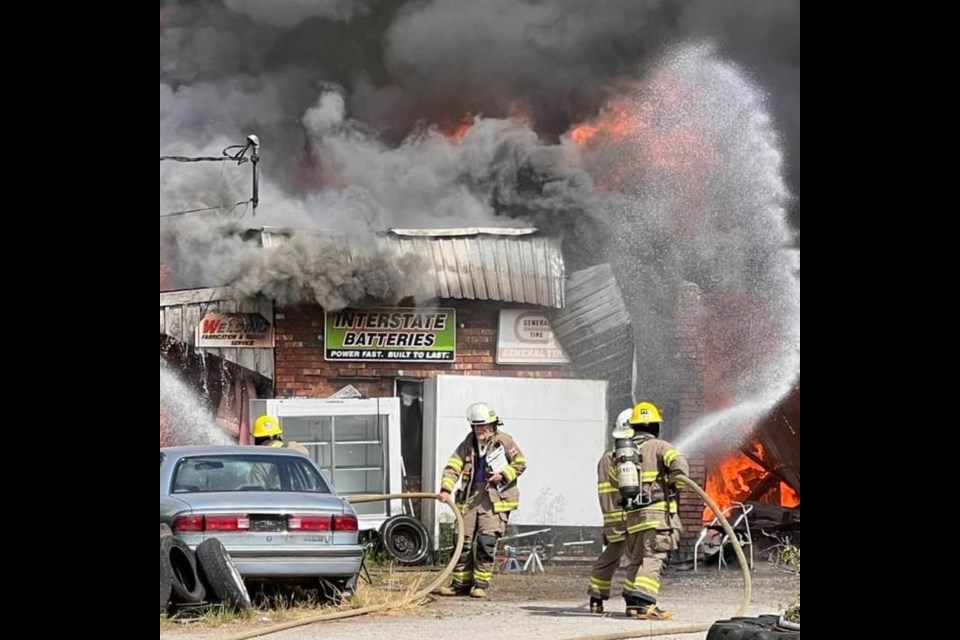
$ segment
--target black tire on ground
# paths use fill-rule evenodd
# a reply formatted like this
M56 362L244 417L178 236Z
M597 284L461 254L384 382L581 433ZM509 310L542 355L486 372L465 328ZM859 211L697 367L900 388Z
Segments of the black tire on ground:
M168 525L164 523L160 523L160 537L168 536L173 535L171 529Z
M198 576L194 553L181 539L171 536L160 537L160 544L161 554L166 553L169 564L172 569L171 602L187 604L195 604L203 601L205 594L205 590Z
M224 545L217 538L211 538L200 543L197 547L195 553L200 576L209 592L216 601L221 602L237 610L244 610L251 607L251 600L243 579Z
M780 616L772 615L763 615L754 618L746 617L738 617L727 620L716 621L707 633L706 640L800 640L800 632L780 628L777 624Z
M386 520L381 527L380 534L383 546L389 555L403 565L415 565L423 563L427 558L430 552L430 536L423 524L415 518L407 515L397 515Z
M164 614L168 606L171 593L173 578L173 571L169 559L169 552L164 547L162 543L164 536L161 536L160 555L160 613Z

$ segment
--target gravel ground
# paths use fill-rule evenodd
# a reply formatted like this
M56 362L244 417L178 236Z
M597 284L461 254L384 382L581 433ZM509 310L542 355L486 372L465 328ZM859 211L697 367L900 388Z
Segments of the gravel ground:
M607 604L608 613L598 616L587 613L585 592L590 566L546 567L546 573L496 575L488 599L438 598L423 607L399 613L363 616L341 621L316 623L265 636L271 640L349 639L386 640L412 639L427 640L444 637L458 637L466 633L471 640L488 640L550 638L558 640L577 636L656 629L688 624L707 623L728 617L737 609L742 593L742 579L737 569L725 569L721 574L714 566L698 571L665 571L660 604L676 613L673 620L662 622L639 621L626 618L623 613L623 601L617 593ZM753 573L753 597L747 615L780 613L799 595L800 578L760 563ZM160 634L161 640L207 640L268 626L279 620L239 620L215 628L192 625L169 624ZM704 639L704 633L658 636L663 638ZM305 618L314 612L297 613ZM622 573L618 573L615 582L621 579Z

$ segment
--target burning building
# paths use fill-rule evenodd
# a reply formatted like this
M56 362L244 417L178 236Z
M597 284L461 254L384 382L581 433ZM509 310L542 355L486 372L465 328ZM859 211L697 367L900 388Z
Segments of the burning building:
M777 437L764 436L764 419L797 381L799 369L799 267L787 216L792 198L784 175L800 166L790 127L780 134L763 93L729 57L732 43L755 43L776 32L776 46L792 47L782 33L800 11L758 12L741 41L741 22L712 2L687 2L681 19L668 8L629 3L582 12L563 2L545 5L492 1L272 3L224 2L161 2L160 156L210 159L255 130L263 142L259 209L252 208L250 173L224 162L161 163L161 408L176 386L172 373L185 374L221 427L214 432L245 443L251 411L289 401L354 396L402 405L400 437L408 449L427 436L412 426L429 414L424 390L449 376L561 385L582 380L606 381L605 399L599 402L602 421L636 399L654 400L667 414L666 434L690 452L699 479L734 451L756 458L766 472L749 476L742 498L764 487L799 489L799 438L785 454ZM383 313L369 322L404 323L404 314L433 314L415 321L422 338L442 320L446 335L434 334L421 362L392 356L397 338L335 326L348 314ZM764 51L747 59L751 72L780 64L770 76L799 91L799 62ZM161 415L161 437L184 438L203 429L184 429L182 419ZM701 505L683 505L689 529L700 526ZM720 47L702 43L700 28L716 24ZM404 455L405 477L417 478L417 454ZM784 139L796 165L785 166Z

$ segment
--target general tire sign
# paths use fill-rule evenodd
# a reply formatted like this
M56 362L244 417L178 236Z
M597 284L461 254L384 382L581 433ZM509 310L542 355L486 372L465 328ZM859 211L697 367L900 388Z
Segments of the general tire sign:
M546 314L538 310L501 309L500 313L496 362L500 364L565 364L571 362L555 337Z

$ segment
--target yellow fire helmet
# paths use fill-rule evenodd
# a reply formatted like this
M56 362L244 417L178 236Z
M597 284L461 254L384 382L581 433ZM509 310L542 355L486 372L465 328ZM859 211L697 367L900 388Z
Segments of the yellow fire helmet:
M641 402L635 406L629 421L630 425L644 425L654 423L662 423L662 419L659 411L655 405L649 402Z
M261 415L255 422L252 434L254 438L268 437L281 435L282 431L278 419L272 416L266 415Z

